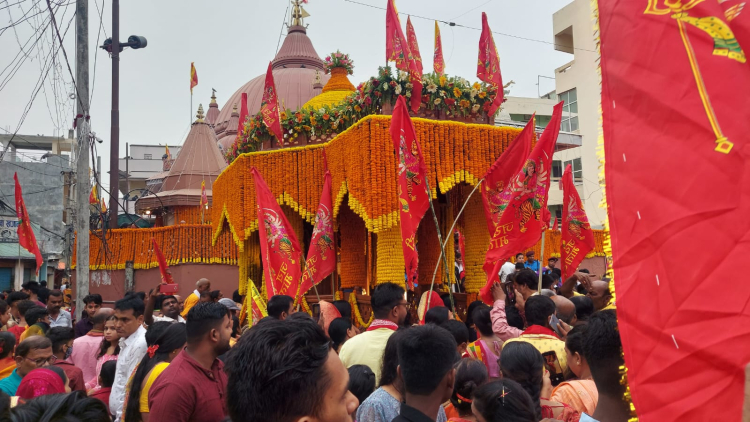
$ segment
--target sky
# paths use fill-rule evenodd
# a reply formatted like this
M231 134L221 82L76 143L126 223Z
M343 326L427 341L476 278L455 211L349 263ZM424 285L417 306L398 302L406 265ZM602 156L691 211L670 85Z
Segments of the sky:
M207 108L213 87L220 107L241 85L264 72L283 40L291 8L286 0L216 0L209 2L194 0L125 0L120 4L121 40L132 34L148 38L148 47L138 50L126 49L120 56L120 156L125 156L125 144L182 145L199 104ZM554 90L554 80L541 77L541 86L536 86L540 76L554 77L554 69L572 60L574 56L553 50L552 14L572 1L566 0L397 0L397 6L403 26L411 14L426 71L431 71L434 19L456 23L457 27L440 23L447 74L476 81L476 63L482 11L486 12L499 53L504 82L514 80L510 95L532 97ZM307 18L308 34L321 58L337 50L351 55L355 65L354 74L349 78L355 85L375 74L385 61L385 0L310 0L304 7L311 16ZM15 131L37 82L54 33L50 27L35 48L20 48L49 15L44 0L0 0L0 28L4 28L30 10L30 20L0 32L0 69L5 69L19 52L29 57L11 80L0 86L0 132ZM111 0L89 0L89 20L92 129L103 142L97 145L97 154L102 157L104 172L108 172L111 98L111 61L106 52L97 48L111 32ZM68 98L74 91L65 59L60 53L57 64L31 106L18 135L67 133L75 115L74 101ZM62 34L73 16L75 0L55 0L64 5L57 10L56 19ZM71 69L75 73L75 22L63 39ZM193 92L192 109L189 85L190 62L195 63L200 82ZM6 71L0 75L0 82L6 79Z

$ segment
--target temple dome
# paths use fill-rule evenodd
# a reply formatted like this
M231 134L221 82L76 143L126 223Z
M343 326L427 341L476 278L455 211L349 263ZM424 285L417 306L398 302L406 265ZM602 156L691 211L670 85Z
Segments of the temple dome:
M308 101L321 91L313 87L316 76L324 71L324 63L318 55L311 41L306 33L306 28L301 25L291 25L288 30L288 34L272 63L274 79L281 107L296 110L300 108ZM260 110L265 81L265 73L251 80L241 87L228 99L215 121L215 130L224 151L228 150L233 144L236 134L229 136L229 131L236 131L236 120L234 125L230 124L234 105L240 104L242 93L247 93L248 112L250 116L257 114ZM323 74L322 79L324 85L330 77Z

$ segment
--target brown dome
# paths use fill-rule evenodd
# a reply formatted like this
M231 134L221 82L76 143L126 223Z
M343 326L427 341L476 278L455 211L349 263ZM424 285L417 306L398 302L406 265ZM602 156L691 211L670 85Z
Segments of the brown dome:
M318 93L314 91L313 85L317 71L323 73L324 62L319 57L306 33L306 28L296 25L289 27L288 34L272 63L274 79L281 107L297 110ZM231 117L233 106L240 103L242 93L247 93L249 115L256 115L260 110L266 74L262 74L246 83L231 96L225 104L215 121L215 130L218 138L223 141L222 146L226 151L234 141L235 134L230 139L225 132L236 130L236 123L232 126L229 121ZM326 83L331 76L322 74L322 84Z

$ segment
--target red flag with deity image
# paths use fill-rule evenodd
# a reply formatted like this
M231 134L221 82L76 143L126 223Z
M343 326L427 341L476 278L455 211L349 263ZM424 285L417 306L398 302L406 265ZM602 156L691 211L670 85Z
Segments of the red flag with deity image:
M744 1L656 0L632 2L592 1L598 16L601 57L601 102L606 196L618 324L632 401L640 421L746 421L750 404L747 366L750 361L750 286L742 275L750 254L750 129L747 94L750 90L750 11Z
M336 267L336 260L334 244L332 192L332 179L330 171L326 170L324 177L324 182L309 248L306 263L306 268L303 274L300 289L300 294L304 294L314 285L316 285L333 272Z
M515 252L525 250L533 246L542 237L542 231L548 227L549 219L549 213L546 209L550 184L550 176L553 153L560 129L561 116L563 103L559 102L554 108L553 115L536 145L521 169L503 192L504 200L506 205L491 237L490 246L485 259L485 265L508 257Z
M272 62L269 63L265 80L265 85L262 98L261 109L260 109L263 119L264 124L268 127L269 131L276 137L280 145L283 146L284 140L283 135L283 131L281 127L281 120L277 92L274 81ZM242 102L246 105L246 97Z
M399 96L391 120L390 132L395 151L398 156L398 183L400 222L402 238L402 246L409 288L416 279L418 267L418 256L416 248L416 232L422 218L429 207L429 198L426 186L426 168L413 123L408 113L406 102L403 96Z
M266 279L267 296L269 299L276 294L283 294L296 297L301 275L301 268L302 250L296 235L289 222L257 168L252 167L251 172L253 176L256 191L258 227L264 272Z
M433 67L435 73L441 76L444 74L445 66L442 49L442 44L440 31L437 20L435 23L434 50Z
M487 19L487 15L483 11L482 16L482 31L480 36L477 73L477 77L484 82L490 84L496 91L494 99L488 111L488 115L493 116L504 101L504 95L499 56L496 47Z
M164 255L161 251L155 239L152 237L152 242L154 254L157 260L161 277L161 282L164 284L173 284L174 282L171 274L169 271L168 265Z
M31 225L29 216L22 195L22 189L18 180L17 173L14 173L15 189L16 214L19 221L17 232L19 245L21 246L34 255L36 259L36 274L39 274L39 269L43 263L43 259Z
M410 52L414 61L416 62L419 73L422 74L423 68L421 56L414 28L410 20L410 17L407 17L406 31L407 40Z
M484 181L481 190L484 209L490 236L494 233L503 211L507 206L508 196L504 196L503 192L513 177L518 174L530 152L535 128L535 118L533 114L532 117L524 128L510 145L496 160L483 177Z
M562 177L563 193L563 217L561 254L562 278L564 280L574 273L584 258L595 246L595 239L578 192L573 181L572 167L569 163Z
M394 61L397 69L408 72L410 78L410 82L413 86L411 92L420 95L411 95L411 101L412 111L417 112L421 104L422 82L422 70L421 57L418 61L411 50L409 40L404 35L395 6L395 0L388 0L386 15L386 57L387 61ZM416 37L414 34L413 40L416 46Z

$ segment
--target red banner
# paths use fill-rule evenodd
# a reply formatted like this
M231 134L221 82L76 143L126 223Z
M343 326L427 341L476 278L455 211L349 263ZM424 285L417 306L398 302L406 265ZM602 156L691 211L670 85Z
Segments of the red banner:
M92 186L90 193L89 200L89 204L92 205L96 205L100 202L99 201L97 193L96 186Z
M265 82L264 92L262 97L261 110L264 124L268 127L269 131L276 137L280 145L283 146L284 142L283 133L281 126L280 112L277 93L274 81L272 63L269 61ZM246 100L242 102L246 104Z
M161 251L155 239L152 237L153 250L157 260L161 277L161 283L172 284L174 283L171 273L169 271L168 265L164 255Z
M190 85L191 95L194 87L197 86L198 82L198 78L196 68L195 70L194 62L191 62L190 81Z
M418 266L418 256L416 248L416 234L418 226L423 216L429 207L430 200L426 187L426 169L421 152L421 148L417 139L413 123L409 115L404 97L399 95L393 112L390 131L395 151L398 156L399 209L403 251L407 277L409 286L416 282Z
M31 225L30 220L22 195L22 189L18 180L17 173L14 173L15 189L16 215L19 221L17 232L20 247L21 246L31 253L35 255L36 259L36 274L39 274L39 269L43 263L43 259L33 231Z
M488 24L486 13L482 12L482 31L480 36L477 73L477 77L484 82L489 84L497 91L488 113L492 117L504 101L504 95L502 78L499 57L492 34Z
M510 256L516 252L526 250L535 244L541 237L543 229L547 227L549 220L547 205L552 159L560 127L563 102L554 107L553 115L536 145L520 171L516 175L503 193L506 198L507 204L491 237L490 246L486 256L485 263L492 263Z
M247 93L243 92L241 96L241 101L239 118L237 132L237 137L238 139L242 137L244 130L245 122L247 118L248 114L248 104L247 106L248 100Z
M386 15L386 57L387 61L394 61L397 69L404 71L409 73L410 81L413 85L412 92L421 94L411 96L411 106L413 111L417 112L421 104L422 80L422 71L421 58L418 62L410 49L409 41L404 35L397 12L395 7L394 0L388 0ZM414 36L414 42L416 45L416 36Z
M601 43L602 107L606 185L619 327L633 402L641 422L687 419L698 421L742 421L743 399L748 407L745 368L750 360L750 306L750 286L741 275L750 255L750 127L747 95L750 91L750 63L746 62L750 41L750 11L743 1L653 1L645 2L598 1Z
M417 68L420 75L423 73L423 66L420 52L415 32L412 24L409 17L407 17L406 32L407 40L410 52L414 61L416 62Z
M435 21L435 26L434 49L434 55L433 62L434 72L439 75L444 75L445 64L443 56L442 48L442 44L440 30L437 21Z
M302 250L299 242L290 224L261 175L256 168L252 167L251 172L256 185L258 227L265 279L268 299L277 294L283 294L295 297L298 289L301 272L300 262L302 258Z
M314 285L316 285L333 272L336 267L336 260L333 229L332 178L330 172L326 171L324 178L323 190L321 196L308 252L306 263L306 268L302 276L300 294L304 294Z
M563 281L575 272L587 253L594 249L595 245L594 235L589 223L579 195L573 180L572 168L569 163L562 177L563 193L563 210L562 219L563 223L562 230L561 261ZM555 219L555 226L557 226L557 219Z
M535 119L533 115L532 118L509 146L496 160L484 176L484 181L481 190L485 214L490 235L494 233L503 211L507 206L510 193L503 194L513 177L518 174L531 150L531 145L535 131Z

